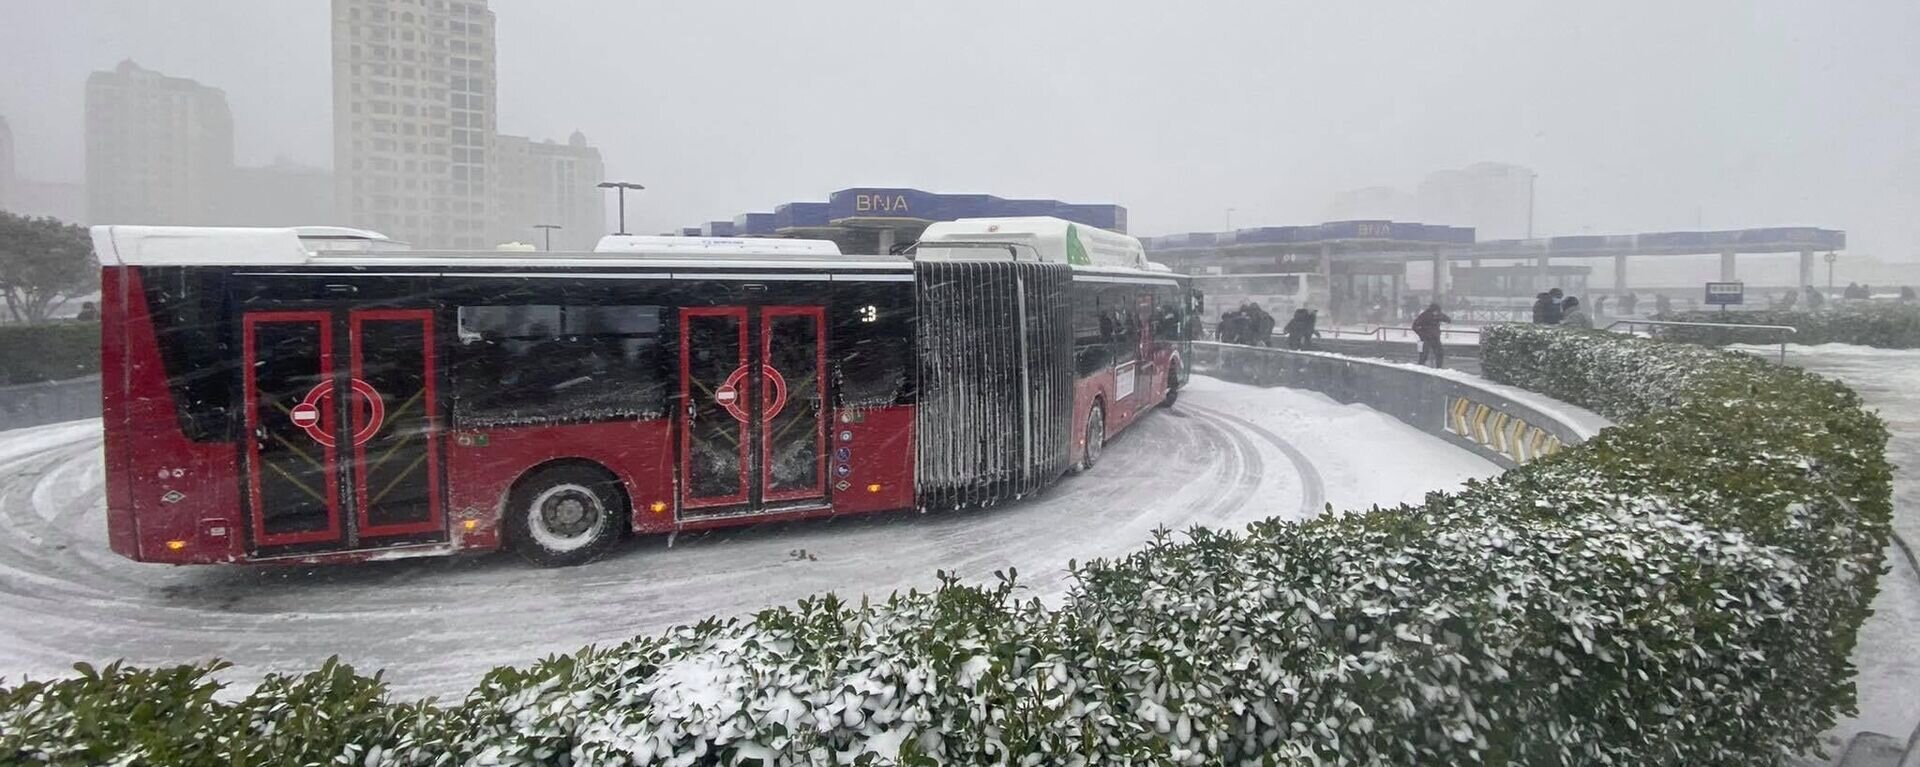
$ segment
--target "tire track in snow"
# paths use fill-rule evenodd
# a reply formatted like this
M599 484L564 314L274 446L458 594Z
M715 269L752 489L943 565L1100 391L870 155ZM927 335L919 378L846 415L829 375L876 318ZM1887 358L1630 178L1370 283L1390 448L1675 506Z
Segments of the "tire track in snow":
M305 671L335 653L365 671L384 668L398 695L462 695L484 670L723 615L743 614L830 590L854 600L936 585L935 570L946 569L972 582L990 581L992 571L1015 566L1036 597L1057 598L1071 585L1066 561L1120 556L1138 548L1154 527L1235 527L1267 516L1306 517L1322 512L1327 490L1313 457L1276 432L1185 398L1175 408L1150 414L1115 438L1100 464L1029 499L992 508L949 513L864 515L747 527L679 537L633 539L596 563L560 570L536 570L510 555L406 560L333 567L170 567L125 561L107 549L98 424L0 434L0 676L63 674L74 660L165 664L221 657L237 664L226 678L243 684L262 673ZM1344 408L1307 400L1304 408Z

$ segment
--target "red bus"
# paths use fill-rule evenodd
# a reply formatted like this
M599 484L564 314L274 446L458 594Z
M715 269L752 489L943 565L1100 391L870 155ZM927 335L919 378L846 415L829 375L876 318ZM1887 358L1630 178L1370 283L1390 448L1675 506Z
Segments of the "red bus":
M509 548L539 564L566 565L593 559L624 535L669 533L810 516L985 505L1020 497L1097 458L1106 439L1179 387L1190 296L1173 274L1010 259L966 261L842 255L827 241L619 237L585 253L407 251L371 233L334 229L235 229L101 226L93 234L102 265L102 374L109 540L116 553L140 561L175 563L353 561Z

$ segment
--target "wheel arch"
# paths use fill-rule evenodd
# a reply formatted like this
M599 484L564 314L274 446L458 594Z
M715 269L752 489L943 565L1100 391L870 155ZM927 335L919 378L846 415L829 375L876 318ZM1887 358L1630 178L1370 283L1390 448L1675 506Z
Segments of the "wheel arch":
M504 524L511 501L533 478L549 470L560 468L579 468L600 474L608 479L615 490L627 518L626 523L620 526L623 535L631 533L636 512L633 504L634 490L629 479L598 461L575 456L550 459L527 467L509 484L496 502L495 512L496 524Z

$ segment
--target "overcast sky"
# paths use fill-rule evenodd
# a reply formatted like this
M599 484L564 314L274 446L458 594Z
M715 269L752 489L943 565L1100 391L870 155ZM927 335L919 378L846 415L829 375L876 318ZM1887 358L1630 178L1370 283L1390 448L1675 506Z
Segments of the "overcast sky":
M642 231L680 227L866 184L1126 204L1135 234L1220 229L1231 206L1235 225L1316 223L1334 193L1375 184L1411 188L1426 171L1486 160L1522 163L1539 171L1538 228L1541 234L1804 224L1848 229L1853 252L1904 260L1920 255L1920 2L1292 3L1134 0L965 2L649 3L630 0L492 0L498 21L500 130L562 140L577 127L602 149L611 176L649 185L632 209ZM86 74L130 57L144 66L225 89L235 115L239 160L330 164L329 5L323 0L0 0L0 111L13 125L22 176L77 180L82 174L81 100Z

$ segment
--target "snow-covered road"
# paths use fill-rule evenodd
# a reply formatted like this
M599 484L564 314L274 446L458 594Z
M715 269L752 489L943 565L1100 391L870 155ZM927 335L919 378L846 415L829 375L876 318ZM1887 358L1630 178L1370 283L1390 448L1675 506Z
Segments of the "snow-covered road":
M1139 546L1156 526L1236 527L1267 516L1304 517L1324 509L1400 503L1498 471L1493 465L1370 409L1336 403L1317 394L1196 379L1177 408L1152 414L1116 440L1095 470L1063 481L1038 498L987 511L928 515L896 514L771 525L678 538L637 539L601 561L572 569L538 570L509 555L397 561L324 568L172 567L126 562L105 547L99 423L87 421L0 433L0 677L61 674L75 660L161 664L220 657L238 664L228 677L240 682L265 671L304 671L334 653L365 671L384 668L400 695L460 695L487 669L721 615L737 614L831 590L850 597L934 585L936 569L983 581L1009 566L1041 597L1064 593L1066 561L1120 555Z
M1835 728L1835 735L1844 738L1861 731L1879 732L1903 740L1920 725L1920 572L1915 571L1907 549L1895 543L1887 551L1887 572L1880 580L1881 589L1873 604L1874 615L1864 624L1852 660L1858 671L1859 714ZM1894 465L1894 529L1907 547L1920 546L1920 350L1902 351L1836 344L1813 346L1788 345L1787 363L1842 380L1861 395L1889 426L1888 458ZM1754 347L1756 353L1768 356L1778 353L1778 346Z

